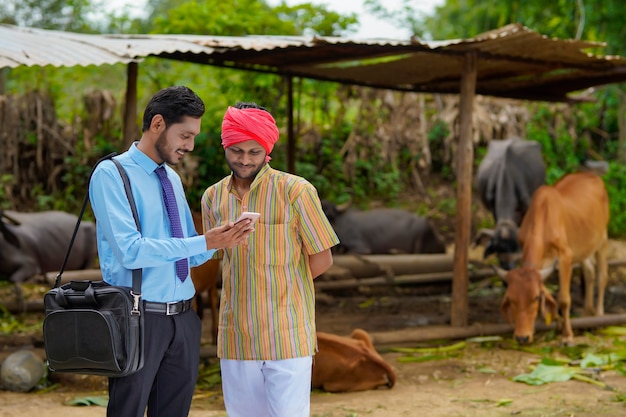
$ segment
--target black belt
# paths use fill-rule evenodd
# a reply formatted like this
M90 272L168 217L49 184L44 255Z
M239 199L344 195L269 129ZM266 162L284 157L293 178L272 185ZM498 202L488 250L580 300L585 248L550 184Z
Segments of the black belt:
M144 306L145 312L152 313L159 313L167 315L176 315L187 311L192 308L192 299L182 301L174 302L167 302L169 303L156 302L144 301Z

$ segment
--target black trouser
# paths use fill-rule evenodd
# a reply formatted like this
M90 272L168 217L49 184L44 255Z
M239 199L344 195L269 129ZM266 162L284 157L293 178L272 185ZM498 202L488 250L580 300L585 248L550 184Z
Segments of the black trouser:
M183 313L169 316L157 313L145 313L144 321L145 329L144 338L145 352L143 369L129 376L118 378L109 378L109 402L107 410L107 417L143 417L146 409L148 417L184 417L188 416L198 374L201 331L201 322L193 309Z

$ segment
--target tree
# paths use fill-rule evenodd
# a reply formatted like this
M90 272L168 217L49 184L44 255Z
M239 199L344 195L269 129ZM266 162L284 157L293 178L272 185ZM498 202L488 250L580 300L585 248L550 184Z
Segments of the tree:
M4 0L2 9L0 7L0 22L23 26L47 29L81 32L94 32L87 17L89 13L95 10L90 0Z
M161 10L164 4L177 4L176 6L154 16L154 23L150 29L151 33L190 33L194 34L228 36L259 35L289 35L314 34L329 36L351 31L357 23L357 17L353 14L344 16L307 3L295 6L288 6L284 3L276 7L271 7L265 1L251 0L241 0L235 3L230 3L219 0L189 1L182 3L177 0L167 0L154 3L154 11ZM187 18L194 15L194 19Z

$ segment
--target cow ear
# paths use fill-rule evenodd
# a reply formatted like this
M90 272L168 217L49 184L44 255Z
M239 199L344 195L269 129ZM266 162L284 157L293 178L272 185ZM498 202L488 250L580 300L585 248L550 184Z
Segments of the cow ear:
M552 319L556 317L558 307L556 302L552 296L545 287L542 290L541 296L540 307L541 313L545 321L546 325L551 325Z
M372 348L373 348L373 344L371 338L368 333L364 330L360 328L355 328L352 332L350 337L353 339L362 341L364 343L368 346Z

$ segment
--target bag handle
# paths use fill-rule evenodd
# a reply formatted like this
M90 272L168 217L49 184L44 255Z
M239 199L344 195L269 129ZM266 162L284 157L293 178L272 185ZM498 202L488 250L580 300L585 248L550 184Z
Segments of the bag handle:
M96 297L94 286L91 281L83 281L72 281L70 285L72 290L84 291L84 299L88 301L90 304L96 308L99 308L99 304ZM64 289L60 289L54 296L56 301L60 306L64 308L68 308L70 304L66 296Z
M89 176L88 183L89 184L96 167L102 162L109 159L115 164L122 178L127 198L128 198L135 223L138 231L141 232L141 229L135 202L129 180L125 170L119 162L113 158L117 153L113 152L98 160L92 169ZM89 199L89 192L87 192L84 199L65 257L59 273L56 278L53 289L59 287L61 281L61 277L66 265L76 236ZM139 314L139 301L141 294L142 269L132 269L132 289L131 293L134 299L133 309L130 314Z

